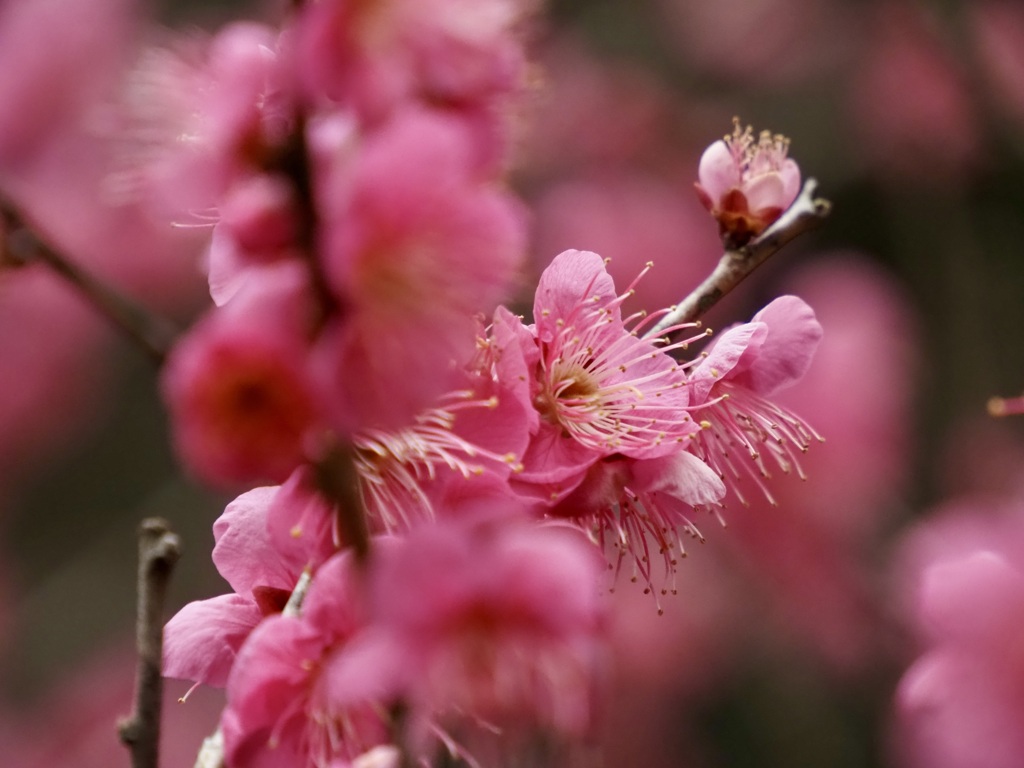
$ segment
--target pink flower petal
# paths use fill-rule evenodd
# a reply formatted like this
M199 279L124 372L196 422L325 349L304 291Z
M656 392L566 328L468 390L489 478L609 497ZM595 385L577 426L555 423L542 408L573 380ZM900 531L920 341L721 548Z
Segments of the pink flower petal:
M216 687L225 686L236 655L246 639L264 616L253 599L237 594L229 594L187 604L164 626L163 673L166 677L193 681Z
M699 184L716 204L729 190L740 186L741 178L740 169L732 152L723 140L718 140L710 145L704 152L699 162L698 173Z
M696 456L686 451L682 451L668 456L636 462L632 468L632 474L637 490L665 493L689 505L698 506L716 505L724 497L726 490L724 482L710 467Z
M768 329L764 323L747 323L730 328L721 334L709 351L708 356L693 368L689 381L691 390L691 401L697 405L706 401L714 384L731 374L750 347L759 348L767 337Z
M255 586L279 587L290 591L294 587L297 575L289 572L271 541L267 529L267 514L279 487L261 487L243 494L229 504L214 525L215 546L213 553L213 559L218 571L239 595L248 595Z
M763 396L768 396L798 381L807 372L823 333L822 328L810 306L796 296L783 296L774 300L754 316L753 322L763 322L768 329L767 338L756 350L749 350L741 364L733 373L732 380Z

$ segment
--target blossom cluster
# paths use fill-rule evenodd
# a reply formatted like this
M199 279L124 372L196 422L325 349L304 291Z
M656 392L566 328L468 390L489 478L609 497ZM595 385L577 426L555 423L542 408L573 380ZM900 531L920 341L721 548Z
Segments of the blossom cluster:
M672 309L625 314L634 286L618 291L599 254L571 249L554 257L536 285L531 322L499 303L512 297L528 242L525 208L505 183L515 119L529 80L522 36L529 7L511 0L369 3L327 0L297 7L279 30L256 23L232 24L189 51L154 51L140 60L125 97L131 118L165 140L138 142L136 185L183 220L214 216L206 263L213 306L174 347L161 374L177 453L196 477L226 487L260 485L232 501L214 527L214 562L234 592L185 606L165 628L165 675L227 688L220 728L227 766L285 765L340 766L395 759L399 748L427 762L442 748L471 759L488 754L488 732L508 750L538 737L574 740L590 734L599 718L608 590L622 569L659 598L672 590L685 535L700 537L696 516L720 511L750 483L767 495L771 471L801 473L799 457L817 436L805 422L768 398L805 374L822 333L812 310L796 296L778 297L752 319L713 338L697 322L659 323ZM755 236L790 204L800 175L777 142L751 143L746 133L714 170L746 191L717 186L701 164L701 194L717 217L741 198L756 207L741 232ZM176 105L169 123L153 105L157 98Z
M979 331L1021 324L1013 205L1024 102L1024 8L1009 0L944 3L947 13L899 0L664 0L561 9L541 20L534 0L303 0L261 4L255 20L215 26L224 12L187 0L163 18L199 14L206 31L160 28L136 0L0 1L0 514L7 543L0 581L0 755L16 766L111 765L125 759L112 723L129 708L128 620L119 623L89 601L121 594L124 570L108 566L106 546L142 511L167 515L187 546L173 585L199 597L166 624L165 641L161 763L204 766L344 768L583 765L664 767L742 762L845 764L881 747L895 766L943 768L1024 764L1024 561L1019 420L984 418L984 397L1018 381L1012 335ZM748 109L801 116L793 146L829 179L847 224L817 240L823 251L741 284L723 278L800 235L821 212L784 136L727 117ZM213 562L228 586L201 585L192 545L215 496L182 502L161 419L138 418L134 397L158 381L181 468L232 500L213 525ZM158 378L116 366L103 314L158 365ZM141 680L126 742L158 693L154 655L140 639ZM991 398L991 417L1024 413L1024 397ZM922 346L928 328L943 346Z

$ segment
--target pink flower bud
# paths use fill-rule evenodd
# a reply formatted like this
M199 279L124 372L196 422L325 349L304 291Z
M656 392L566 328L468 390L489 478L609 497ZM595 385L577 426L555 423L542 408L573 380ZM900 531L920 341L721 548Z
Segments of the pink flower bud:
M729 247L739 247L760 234L792 204L800 190L801 177L798 165L787 156L789 141L786 137L763 130L755 141L751 126L743 128L735 117L733 133L707 147L700 161L696 189L701 202L719 222L721 236Z

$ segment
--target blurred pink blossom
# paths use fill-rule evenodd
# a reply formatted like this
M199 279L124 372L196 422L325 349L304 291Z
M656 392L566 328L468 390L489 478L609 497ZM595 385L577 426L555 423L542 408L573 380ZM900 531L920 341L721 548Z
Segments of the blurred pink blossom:
M911 465L913 408L920 355L916 317L906 295L892 277L860 255L850 253L818 258L794 274L786 285L814 303L824 333L813 363L799 383L775 396L780 405L794 409L826 438L800 461L807 482L794 477L779 477L770 487L777 507L753 495L750 508L730 508L726 514L730 529L715 541L731 550L738 566L796 642L820 655L833 672L846 676L892 651L893 635L880 628L881 612L876 598L877 578L865 565L865 552L904 507Z
M462 123L442 113L411 109L398 115L385 127L367 138L353 164L341 163L325 184L321 197L324 265L331 286L344 310L328 328L320 344L323 386L336 395L331 399L334 421L345 431L362 426L392 428L407 425L414 415L453 387L458 367L468 362L474 350L477 312L488 312L509 293L525 252L525 215L518 201L476 167Z
M666 24L661 28L678 55L704 75L737 82L742 85L779 86L815 77L834 68L849 48L852 12L833 0L719 0L712 2L697 0L659 0L658 7Z
M471 102L490 102L522 87L526 68L521 46L515 34L524 14L531 8L532 0L403 0L387 3L352 3L330 0L304 7L296 31L295 47L298 59L298 76L315 101L326 97L356 110L366 122L380 122L399 104L413 100L456 107Z
M320 407L316 390L307 370L308 351L306 310L310 304L305 276L298 264L285 263L262 269L258 279L251 279L231 302L207 315L175 346L162 372L161 387L171 415L174 443L180 456L192 472L209 482L223 485L264 480L281 483L306 458L308 433L319 422Z
M114 119L120 123L115 129L122 143L118 182L164 215L191 222L210 213L233 183L257 168L272 166L285 151L294 123L295 96L287 51L281 51L276 30L256 22L237 22L226 26L211 37L183 37L164 47L155 46L142 50L126 77Z
M912 622L921 642L922 654L906 671L897 691L897 745L904 765L932 768L954 768L982 765L1000 768L1019 765L1024 757L1024 735L1017 725L1024 716L1024 666L1021 639L1024 628L1024 518L1020 498L999 503L973 499L947 505L909 534L901 561Z
M979 58L993 95L997 102L1019 121L1024 122L1024 10L1019 3L1005 0L970 3L970 8L975 56Z
M904 180L932 182L959 178L979 164L982 155L981 140L967 81L951 51L924 10L908 3L888 2L876 9L859 66L855 71L849 95L849 114L858 136L856 147L873 171L891 183Z
M590 50L582 40L570 35L555 39L541 55L544 78L531 103L533 109L523 128L524 138L516 165L527 177L560 178L590 169L611 172L632 168L663 171L667 168L682 167L686 164L677 158L680 136L691 130L692 112L682 121L677 98L653 71L627 59L616 60Z
M580 532L565 526L538 526L508 516L492 522L421 527L395 546L382 551L373 576L372 597L378 627L396 651L394 670L413 707L448 723L464 716L514 729L525 724L578 736L587 733L593 722L593 700L600 671L604 610L599 597L598 578L604 568L598 553ZM355 679L382 673L361 669Z
M302 617L279 615L269 617L258 626L241 649L228 681L228 703L221 720L227 764L235 766L256 766L333 765L338 758L350 760L386 740L387 730L382 710L374 701L335 684L333 670L338 657L368 618L350 553L336 555L319 569L304 602Z
M77 667L64 671L57 684L30 703L20 700L0 709L0 748L5 764L22 768L44 768L61 765L77 768L107 768L125 763L130 758L117 733L117 721L131 713L135 668L130 662L134 654L129 639L125 638L80 661ZM184 704L177 701L187 687L183 684L169 683L164 690L161 749L161 760L168 765L193 765L202 738L210 735L216 727L218 713L223 704L223 695L214 691L199 691Z
M0 8L0 68L5 73L0 83L0 177L29 158L56 133L85 123L87 113L100 96L107 96L128 56L135 24L132 4L126 0L34 0L30 2L5 2Z
M103 336L101 323L73 292L38 266L0 274L0 326L5 330L0 336L0 401L0 489L24 481L29 460L36 460L57 442L65 441L102 412L93 404L108 379L107 372L95 365L95 351Z

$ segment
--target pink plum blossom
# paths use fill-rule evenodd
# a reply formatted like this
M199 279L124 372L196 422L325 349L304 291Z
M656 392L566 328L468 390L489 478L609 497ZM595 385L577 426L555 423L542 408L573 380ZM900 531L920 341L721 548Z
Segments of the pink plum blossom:
M279 615L270 617L257 627L239 653L227 684L228 704L221 721L227 765L236 766L305 765L321 768L337 765L337 760L351 760L386 741L387 729L382 708L369 699L361 699L347 691L339 690L332 680L332 670L352 637L366 624L366 610L350 555L338 554L319 569L304 602L302 617Z
M308 92L354 107L366 122L380 122L399 104L413 100L457 106L470 102L487 102L521 88L524 75L524 58L515 31L528 3L518 0L401 0L385 3L354 3L330 0L306 6L297 27L295 46L299 54L298 73Z
M534 302L535 325L528 327L505 311L497 312L494 327L502 330L503 355L518 354L526 367L532 403L538 415L534 435L523 459L523 471L510 478L515 489L550 514L578 522L601 542L618 550L617 561L629 554L648 584L657 577L650 570L647 536L654 537L654 550L664 557L666 571L671 572L681 548L677 531L693 529L688 517L693 508L717 504L725 489L713 470L687 450L701 428L691 413L689 387L683 366L667 353L685 347L688 342L656 343L628 330L621 317L620 305L630 292L618 296L601 258L591 252L567 251L556 257L541 277Z
M921 7L903 3L884 3L877 9L871 25L871 34L849 91L849 112L858 134L857 146L874 171L890 182L918 181L933 182L960 178L978 164L982 153L979 131L966 75L940 31L936 20Z
M546 728L556 733L579 736L589 731L595 714L592 699L599 679L603 624L598 578L602 568L597 552L577 531L567 527L542 527L506 515L502 520L423 526L381 553L372 573L371 597L376 625L361 640L353 642L353 655L338 667L335 682L343 689L358 690L374 683L402 690L417 716L450 727L465 719L498 725L514 735L521 726ZM390 671L380 662L371 669L366 660L379 658L384 647L393 654ZM378 681L381 674L391 679L385 684Z
M708 352L698 360L690 372L689 384L693 406L703 406L693 414L701 420L704 427L695 441L696 453L730 483L730 490L744 501L738 483L743 473L752 478L768 499L772 497L763 480L770 477L766 456L784 473L795 471L802 475L799 457L818 436L802 419L766 398L799 380L808 369L822 335L822 329L810 307L796 296L784 296L774 300L755 315L751 322L731 328L720 335Z
M40 0L36 2L6 2L0 9L0 67L6 73L0 84L0 175L30 159L56 134L85 122L88 111L95 108L98 99L107 97L128 55L134 24L132 5L124 0L91 0L84 2L61 0Z
M675 452L698 428L689 414L685 376L677 363L661 348L626 331L619 308L624 297L617 294L600 256L591 252L567 251L557 256L539 279L534 305L535 324L532 330L539 352L534 402L541 416L540 427L545 443L556 451L568 441L601 457L616 453L635 458L654 458Z
M162 211L190 220L213 210L233 182L255 170L267 170L279 164L294 128L295 95L289 87L289 60L278 44L277 32L268 26L254 22L237 22L225 27L211 38L181 41L176 48L152 48L143 52L127 81L122 99L125 127L122 183L140 190Z
M313 500L302 495L300 475L282 487L262 487L245 493L229 504L213 526L215 544L212 558L218 570L234 591L228 594L187 604L168 622L164 632L164 675L217 687L224 687L239 650L252 630L266 617L281 612L305 569L315 570L336 551L329 509L309 508ZM283 536L279 529L293 521Z
M717 219L723 239L732 246L741 246L761 233L791 205L800 191L801 173L795 161L787 157L789 142L787 138L763 130L756 140L750 125L743 129L738 119L734 119L734 133L708 146L700 160L696 190L703 205Z
M324 388L336 392L333 419L345 431L362 426L389 428L403 426L457 382L457 370L473 356L477 312L489 312L508 292L525 250L525 223L519 203L495 184L480 177L464 140L465 134L459 123L434 112L415 111L398 114L383 130L368 137L352 164L345 163L327 180L322 202L324 267L341 306L345 309L326 329L320 346Z
M902 559L910 589L914 621L922 646L922 655L906 670L897 692L899 746L906 765L933 768L985 765L999 768L1019 765L1024 756L1024 738L1017 724L1024 715L1024 670L1021 641L1024 624L1024 521L1019 500L993 504L975 500L948 505L938 516L922 524L910 537Z
M196 475L220 485L256 480L283 481L304 460L308 433L318 421L317 395L307 369L306 310L306 285L298 265L285 264L265 270L259 281L249 281L245 295L238 295L230 304L207 315L175 347L163 370L162 387L171 415L175 443L181 457Z

